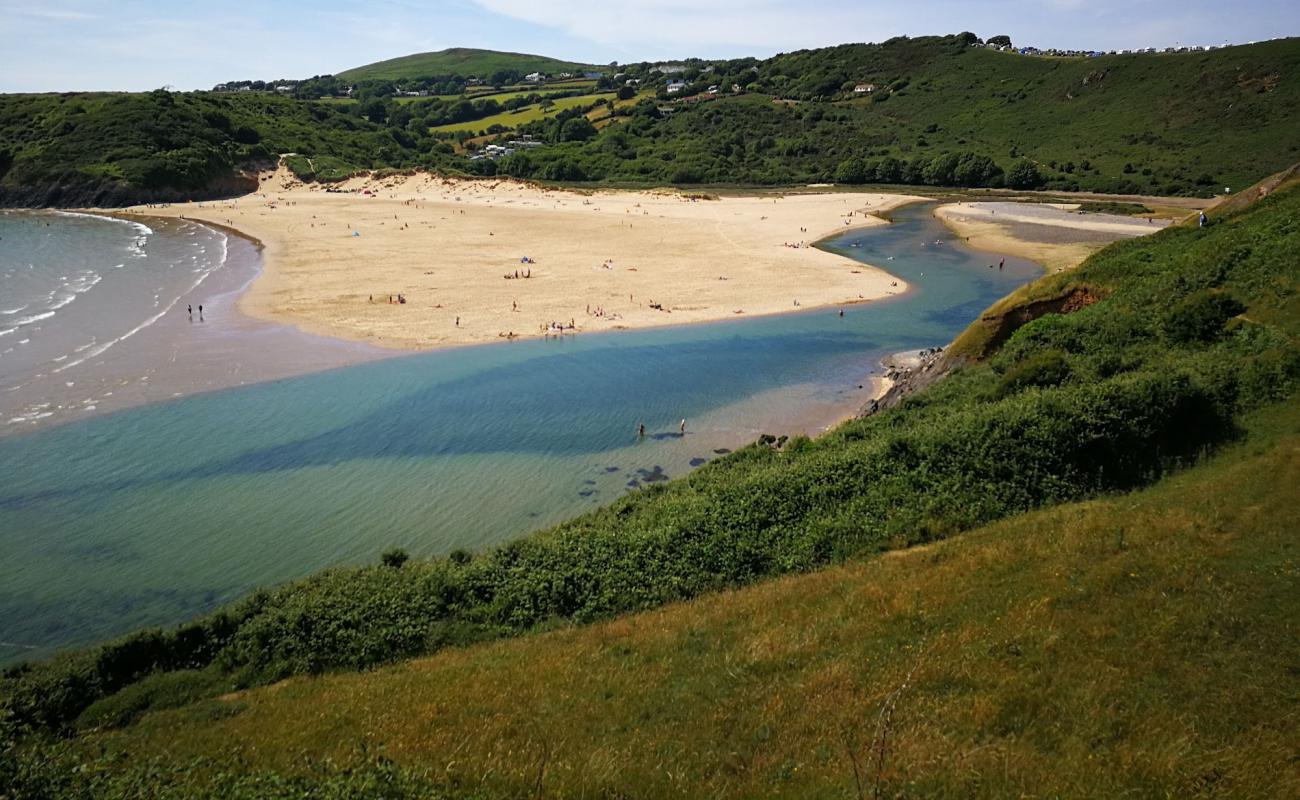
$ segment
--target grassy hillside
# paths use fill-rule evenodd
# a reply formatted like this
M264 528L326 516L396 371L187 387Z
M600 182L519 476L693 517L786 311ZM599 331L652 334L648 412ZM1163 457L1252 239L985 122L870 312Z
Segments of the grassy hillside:
M446 653L380 671L302 679L152 715L124 730L86 737L46 764L90 764L69 783L101 781L100 792L178 796L221 788L232 796L285 796L327 786L350 796L582 797L940 797L1055 796L1285 797L1300 794L1300 744L1294 736L1300 661L1300 513L1292 487L1300 485L1300 408L1292 404L1246 416L1242 444L1149 489L1023 515L950 540L605 623Z
M337 569L266 592L170 631L147 631L98 648L7 672L0 682L0 705L16 725L36 731L66 731L128 722L142 712L298 674L364 668L457 645L641 610L897 547L929 542L1028 510L1143 486L1239 436L1242 415L1292 396L1300 370L1300 261L1300 188L1278 190L1205 229L1182 227L1111 246L1076 271L1044 278L1024 297L1023 310L1054 298L1087 297L1061 314L1045 314L1019 328L989 357L887 412L846 424L820 439L754 444L677 480L657 485L545 532L480 553L394 566Z
M722 62L714 72L702 74L685 94L710 84L744 87L745 93L695 105L647 103L622 126L589 143L552 148L499 168L508 174L534 175L552 161L564 161L591 180L642 180L684 183L793 183L817 181L951 185L1006 185L1146 194L1205 194L1239 189L1300 159L1292 118L1300 103L1300 38L1200 53L1121 55L1092 58L1038 58L969 47L953 36L803 51L763 61ZM853 99L851 87L858 83L875 83L877 92Z
M349 81L418 79L436 76L454 75L487 79L499 72L517 72L523 74L538 72L553 75L563 72L578 72L603 69L597 66L559 60L543 56L468 48L451 48L440 51L410 55L352 68L340 73L336 76Z
M287 152L342 165L339 170L414 166L551 181L638 184L778 185L817 182L1025 188L1203 196L1241 188L1300 159L1293 118L1300 105L1300 38L1197 53L1122 55L1093 58L1038 58L971 47L963 37L926 37L803 51L770 58L691 63L686 91L668 97L664 77L644 63L621 67L647 96L623 106L599 132L571 123L584 112L579 108L557 111L519 126L548 146L497 161L454 158L448 138L464 139L488 127L483 120L527 104L525 98L479 93L448 95L463 84L422 86L435 97L396 97L397 85L374 77L357 83L356 102L338 103L252 93L166 95L86 95L0 96L0 204L29 204L33 197L62 202L51 188L113 185L120 195L235 194L238 167L257 158ZM496 69L505 60L523 68L572 69L518 61L521 55L445 50L436 69L453 69L445 59ZM341 91L347 82L328 76L299 84L303 98ZM683 97L717 85L723 94L699 103ZM852 87L863 82L877 85L874 94L856 97ZM519 70L511 67L496 76L511 84ZM592 92L624 89L606 79Z
M123 205L150 199L181 200L249 191L254 184L237 182L240 168L274 163L280 153L301 153L348 165L348 170L389 167L444 167L450 160L439 145L376 122L351 109L327 103L307 102L265 94L172 93L163 90L141 94L0 95L0 203L11 205Z

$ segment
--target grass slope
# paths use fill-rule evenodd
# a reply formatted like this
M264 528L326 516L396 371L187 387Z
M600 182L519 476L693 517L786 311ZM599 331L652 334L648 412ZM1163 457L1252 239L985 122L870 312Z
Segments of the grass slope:
M500 71L517 71L524 74L539 72L549 75L565 72L577 72L600 69L595 65L564 61L543 56L469 48L451 48L440 51L409 55L353 68L337 74L339 78L352 81L416 79L448 75L487 78Z
M1292 404L1249 416L1243 443L1150 489L1022 515L951 540L591 626L460 650L369 673L306 678L148 716L128 729L81 739L70 758L104 781L103 791L183 796L243 782L338 786L385 796L564 797L773 797L1222 796L1272 798L1300 794L1300 744L1293 735L1300 680L1300 518L1293 487L1300 485L1300 408Z
M558 113L565 110L615 98L612 92L560 98L553 101L553 107L545 110L540 103L466 122L453 123L432 127L433 131L450 132L465 131L478 132L485 131L495 125L500 125L510 129L515 129L528 123L542 119L548 115Z
M859 180L839 167L855 161L887 174L866 182L953 185L965 180L951 168L925 170L941 157L964 154L991 158L1008 177L1021 162L1034 163L1048 187L1137 194L1179 194L1236 191L1300 159L1292 118L1300 103L1300 38L1200 53L1123 55L1064 59L1028 57L964 46L948 38L933 37L803 51L712 74L701 82L745 86L748 93L662 114L649 105L617 130L593 142L530 154L527 168L502 166L527 178L553 159L567 160L593 180L635 180L683 183L788 183ZM869 81L881 87L871 98L844 100L843 86ZM798 100L791 104L773 104L773 96Z

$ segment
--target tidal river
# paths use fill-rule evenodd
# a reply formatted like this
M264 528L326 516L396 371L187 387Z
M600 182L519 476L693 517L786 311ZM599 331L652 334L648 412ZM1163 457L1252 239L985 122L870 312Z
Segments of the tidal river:
M296 377L195 394L0 438L0 662L41 656L61 647L98 641L147 625L176 623L250 591L334 565L372 562L388 547L399 546L419 556L483 547L528 533L689 469L755 439L760 433L817 433L865 403L880 359L888 353L945 344L994 301L1042 272L1030 262L1007 257L1004 270L990 269L1001 257L966 249L921 205L897 212L894 225L846 233L823 246L895 273L914 287L903 296L847 308L842 318L832 309L663 329L493 344L356 363L348 348L319 359L316 368L352 364ZM148 235L185 238L150 245L184 260L183 274L156 265L160 289L159 308L173 293L183 304L207 266L204 257L228 246L215 235L182 225ZM27 276L25 303L52 305L71 292L89 310L98 288L92 277L64 269L58 282ZM225 336L221 348L259 352L259 363L275 360L279 346L305 360L303 341L252 329ZM94 339L87 352L114 338L88 315L86 331L51 334L45 363ZM78 217L48 219L75 249L77 237L106 235ZM175 309L166 320L178 337L204 337ZM146 234L136 227L121 227L134 245ZM48 371L28 357L24 375ZM0 384L14 377L0 356Z

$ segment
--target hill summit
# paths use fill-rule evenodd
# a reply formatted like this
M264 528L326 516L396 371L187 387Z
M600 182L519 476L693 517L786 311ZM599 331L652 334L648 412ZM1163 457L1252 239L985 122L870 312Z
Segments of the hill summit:
M524 73L540 72L549 74L561 72L580 72L599 68L595 65L569 62L538 55L469 48L449 48L440 51L408 55L353 68L340 73L338 77L350 80L395 80L425 78L444 75L457 75L490 79L493 74L504 71Z

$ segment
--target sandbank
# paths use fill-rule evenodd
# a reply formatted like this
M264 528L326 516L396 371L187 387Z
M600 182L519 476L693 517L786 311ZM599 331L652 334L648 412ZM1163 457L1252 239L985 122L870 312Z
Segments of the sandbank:
M257 193L226 201L133 208L132 213L180 217L233 228L264 244L264 271L241 300L240 308L250 316L291 324L310 332L397 348L416 349L525 337L636 328L699 322L864 302L904 292L907 284L882 270L812 247L816 240L857 227L886 224L875 215L924 198L894 194L822 193L700 199L669 191L583 193L543 188L511 180L454 180L423 174L382 178L360 177L335 185L303 184L283 169L264 175Z
M1007 202L964 202L939 206L934 214L970 245L978 249L1022 257L1041 263L1050 271L1060 271L1072 268L1113 241L1155 233L1171 224L1171 220L1080 212L1075 204L1026 204Z

